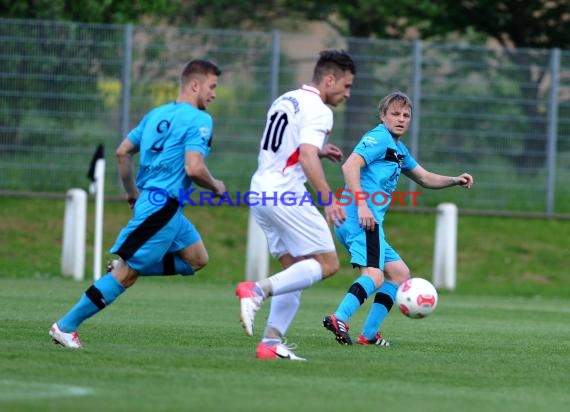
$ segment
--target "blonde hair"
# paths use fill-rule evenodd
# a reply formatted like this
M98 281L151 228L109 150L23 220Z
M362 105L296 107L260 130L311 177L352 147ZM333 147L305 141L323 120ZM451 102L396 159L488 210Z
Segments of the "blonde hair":
M390 106L394 103L398 104L401 108L406 106L409 107L411 114L412 110L412 103L409 97L404 93L400 91L394 91L381 99L378 105L379 116L382 116L386 114Z

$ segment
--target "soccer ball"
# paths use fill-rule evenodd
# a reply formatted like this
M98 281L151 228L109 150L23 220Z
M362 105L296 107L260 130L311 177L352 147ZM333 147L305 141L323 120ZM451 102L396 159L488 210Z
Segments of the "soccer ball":
M438 294L434 286L427 280L419 277L415 277L409 279L399 286L396 296L396 303L402 313L409 318L423 318L431 314L436 308L438 300Z

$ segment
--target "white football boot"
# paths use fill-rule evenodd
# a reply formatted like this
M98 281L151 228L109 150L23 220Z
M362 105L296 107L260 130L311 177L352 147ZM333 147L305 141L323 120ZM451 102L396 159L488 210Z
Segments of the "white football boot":
M82 347L79 336L76 332L69 333L63 332L58 327L57 323L54 323L50 329L49 334L55 344L58 344L68 348L78 349Z
M255 282L248 281L250 282L240 282L237 286L235 294L240 298L240 321L246 335L251 336L253 335L254 323L256 313L259 309L263 301L263 297L256 294L254 291Z

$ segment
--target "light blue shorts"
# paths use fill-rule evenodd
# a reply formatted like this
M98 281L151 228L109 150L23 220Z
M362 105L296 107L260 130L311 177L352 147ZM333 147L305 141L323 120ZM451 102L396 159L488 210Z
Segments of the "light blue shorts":
M156 267L157 262L161 262L166 254L179 251L193 244L201 239L200 235L194 226L184 215L177 199L171 199L161 206L155 205L148 201L148 196L141 195L135 204L133 217L120 232L110 252L118 255L140 274L143 275Z
M385 239L383 227L377 224L373 231L367 231L348 219L339 227L335 226L335 233L340 242L350 255L352 267L369 267L378 268L384 271L384 264L387 263L402 260L399 255L389 244Z

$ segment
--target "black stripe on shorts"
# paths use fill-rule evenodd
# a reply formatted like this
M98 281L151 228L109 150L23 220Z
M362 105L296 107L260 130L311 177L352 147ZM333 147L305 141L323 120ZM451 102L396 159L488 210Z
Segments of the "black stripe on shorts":
M366 267L380 268L380 251L379 226L378 224L375 224L374 229L371 231L365 230L366 238Z
M170 198L161 209L147 217L143 223L133 230L117 250L116 254L126 261L135 254L137 250L141 248L146 242L166 225L176 213L179 207L179 203L177 199Z
M172 275L176 274L175 271L175 258L173 253L166 253L163 259L163 275Z

